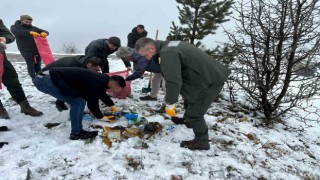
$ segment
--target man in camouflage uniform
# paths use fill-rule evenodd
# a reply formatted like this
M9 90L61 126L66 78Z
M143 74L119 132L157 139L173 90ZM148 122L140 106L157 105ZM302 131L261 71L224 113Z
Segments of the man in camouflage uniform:
M179 94L181 94L185 101L185 106L186 110L183 119L173 121L176 123L184 123L193 129L195 137L192 141L182 141L180 145L182 147L194 150L206 150L210 149L208 134L208 127L204 119L204 115L211 104L221 91L224 83L231 71L225 67L220 63L204 52L195 46L183 41L155 41L149 38L141 38L136 43L135 47L139 54L140 54L148 59L156 59L160 65L160 68L166 82L166 95L165 100L167 104L166 107L166 113L172 117L176 116L174 104L178 101Z

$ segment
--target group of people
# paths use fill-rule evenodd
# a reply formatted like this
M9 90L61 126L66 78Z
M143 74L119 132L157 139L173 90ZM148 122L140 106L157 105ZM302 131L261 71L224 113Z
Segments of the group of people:
M146 70L154 74L152 81L152 90L149 95L140 97L141 100L156 101L161 81L165 81L165 88L166 92L165 99L166 106L165 113L172 117L172 121L177 124L185 124L188 128L192 128L195 135L194 140L182 141L179 146L193 150L206 150L210 149L208 131L208 127L204 119L204 115L213 101L218 95L222 89L223 85L230 73L229 69L195 46L189 43L181 41L168 41L154 40L147 37L147 32L143 25L136 25L128 35L128 43L126 47L122 46L119 38L115 37L93 40L85 49L85 54L81 55L61 58L46 66L41 71L41 59L33 40L32 36L40 36L45 37L49 35L48 31L32 26L32 18L24 14L11 28L14 37L1 21L0 34L0 42L5 44L13 42L16 37L18 47L27 64L29 74L36 88L40 91L56 98L56 106L60 111L69 109L64 103L68 103L70 107L71 130L70 139L75 140L95 137L98 133L94 131L85 131L82 127L83 112L86 104L91 113L98 119L103 119L104 117L100 110L99 99L110 107L111 111L116 112L117 108L110 97L106 93L107 89L118 92L126 85L125 81L132 81L142 76ZM43 114L32 108L27 102L15 71L12 64L6 59L4 48L1 52L4 56L4 72L2 78L4 84L8 89L14 100L21 104L21 112L34 116L39 116ZM109 68L108 56L114 52L118 57L122 59L126 68L131 71L131 61L133 64L133 73L124 79L120 76L108 76ZM182 118L177 117L175 107L180 94L184 98L185 112ZM24 98L14 98L16 90L10 91L10 84L13 78L16 83L14 87L22 92ZM0 118L9 119L8 113L0 103ZM9 72L11 79L7 80Z

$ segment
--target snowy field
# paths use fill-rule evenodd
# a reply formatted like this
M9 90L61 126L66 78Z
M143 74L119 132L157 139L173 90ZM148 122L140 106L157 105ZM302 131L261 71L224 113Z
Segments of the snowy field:
M237 113L228 111L228 102L221 100L212 104L205 118L208 125L211 149L207 151L193 151L180 147L180 141L193 139L193 131L182 125L175 125L160 114L155 114L148 111L150 107L156 109L163 102L164 92L160 91L157 102L139 102L142 87L147 87L148 77L132 81L132 96L124 100L114 99L118 108L137 112L140 118L144 117L150 122L160 122L163 127L162 131L147 140L141 140L149 146L145 149L137 149L136 145L142 142L136 137L113 143L111 148L102 142L102 138L98 136L91 142L81 140L73 141L69 140L70 129L70 123L67 111L60 112L56 110L53 97L39 92L33 85L27 73L25 63L17 61L13 63L17 71L27 97L31 105L45 114L40 117L32 117L21 114L19 106L13 101L5 87L0 92L0 97L10 116L10 120L0 119L0 126L8 126L9 131L0 133L0 142L6 141L10 143L0 148L0 180L22 180L27 178L27 173L29 168L29 178L39 180L45 179L62 180L88 179L101 180L111 179L132 180L140 179L147 180L152 179L156 180L181 179L195 180L216 179L315 179L320 179L320 125L316 122L305 124L293 119L287 120L287 124L277 124L274 129L267 129L258 125L258 121L249 114ZM93 124L105 126L127 125L127 121L122 118L113 123L101 122L94 119ZM118 71L126 69L121 61L112 59L109 63L112 71ZM50 129L44 127L48 123L61 123L60 125ZM183 116L182 101L180 101L180 108L177 108L178 115ZM84 127L88 128L90 122L84 121ZM103 130L99 128L99 136ZM320 107L319 102L313 102Z

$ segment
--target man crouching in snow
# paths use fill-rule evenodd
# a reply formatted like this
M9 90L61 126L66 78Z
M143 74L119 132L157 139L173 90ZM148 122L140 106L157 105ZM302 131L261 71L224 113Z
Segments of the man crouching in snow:
M186 141L182 141L180 145L182 147L194 150L206 150L210 149L208 134L208 127L204 119L204 115L211 104L221 91L224 83L231 71L225 67L220 63L204 52L195 46L183 41L155 41L149 38L141 38L136 42L135 47L138 53L150 60L153 59L157 61L160 65L161 72L166 82L166 93L165 100L167 104L166 107L166 113L174 118L176 115L174 102L175 104L178 100L179 93L184 97L186 110L183 119L175 118L175 123L188 125L193 129L195 136L194 140Z
M87 101L88 108L97 119L102 119L103 115L99 107L99 99L108 106L112 106L114 109L114 103L106 93L107 89L110 89L116 92L121 91L126 84L124 78L120 76L109 76L86 69L69 67L54 67L47 71L42 72L37 75L33 81L37 89L42 92L50 95L60 100L67 102L70 106L71 131L70 138L72 140L85 139L94 137L97 135L97 131L89 132L82 129L82 121L84 109Z
M77 56L64 57L56 60L46 66L42 69L42 71L46 71L49 70L54 67L70 67L85 68L94 71L100 71L101 67L102 60L100 58L96 57L90 57L81 55L77 55ZM56 107L59 111L68 110L67 106L65 105L64 101L57 99L55 103L56 103Z

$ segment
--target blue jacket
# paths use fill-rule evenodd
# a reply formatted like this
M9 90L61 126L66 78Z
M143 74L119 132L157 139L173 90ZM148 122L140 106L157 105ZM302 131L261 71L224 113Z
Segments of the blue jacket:
M136 66L137 68L134 72L134 73L127 77L126 80L127 81L131 81L136 79L142 77L145 71L156 73L160 73L160 65L156 62L153 59L149 60L137 53L137 52L134 48L133 50L133 55L132 53L133 62Z

